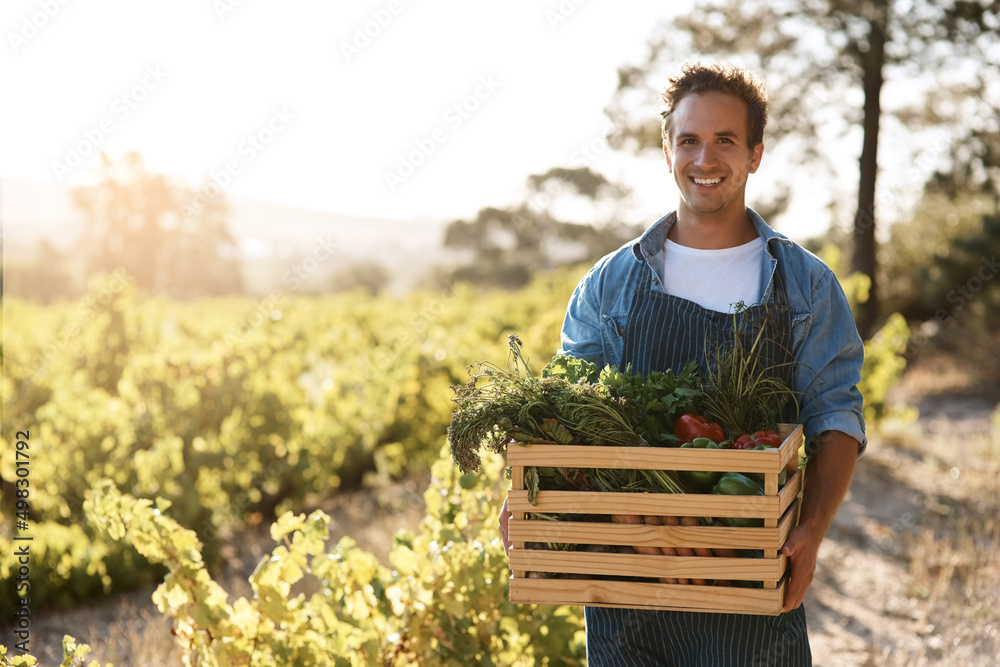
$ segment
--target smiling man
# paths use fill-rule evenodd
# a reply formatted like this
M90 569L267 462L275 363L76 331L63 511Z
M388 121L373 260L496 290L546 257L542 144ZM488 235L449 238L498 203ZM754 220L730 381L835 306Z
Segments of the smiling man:
M768 102L763 84L751 72L729 65L687 65L663 93L662 132L665 158L681 194L677 209L654 223L640 238L601 259L579 283L569 302L562 330L562 353L643 373L672 369L678 373L691 358L706 366L705 349L736 334L734 312L752 333L763 331L760 361L796 393L799 413L785 416L804 424L808 459L799 521L781 550L789 559L790 571L782 615L767 616L586 607L588 665L810 665L811 661L803 600L814 573L820 544L849 486L856 460L866 446L859 381L864 349L843 291L829 266L776 231L745 203L745 184L761 163ZM506 545L508 512L505 502L499 525Z
M760 164L763 152L762 137L752 137L748 121L747 104L739 97L725 92L692 93L677 101L666 116L667 134L664 138L664 151L667 163L675 178L681 198L677 213L677 221L668 237L681 245L709 249L725 248L757 238L757 234L745 211L745 188L749 174L755 173Z

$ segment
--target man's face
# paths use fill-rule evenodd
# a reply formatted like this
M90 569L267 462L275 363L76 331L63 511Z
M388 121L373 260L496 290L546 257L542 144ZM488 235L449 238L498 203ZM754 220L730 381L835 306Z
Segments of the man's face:
M745 188L748 176L758 170L763 150L762 142L752 149L748 146L747 115L746 105L739 97L725 93L711 92L702 94L691 94L681 100L674 110L669 136L669 145L664 147L668 167L673 174L680 193L679 216L709 217L743 214L745 205Z

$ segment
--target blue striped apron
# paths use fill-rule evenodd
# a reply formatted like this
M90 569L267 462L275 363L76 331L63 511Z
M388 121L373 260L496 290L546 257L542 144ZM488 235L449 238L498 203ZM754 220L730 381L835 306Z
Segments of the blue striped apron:
M776 616L585 607L588 666L593 667L643 666L712 666L767 667L812 665L804 608L800 607L794 611ZM770 295L765 295L765 302L743 309L739 327L734 326L734 315L708 310L685 299L649 289L637 289L631 304L624 337L623 367L631 363L634 372L644 374L671 369L678 373L691 358L706 366L706 349L731 338L738 327L746 350L761 327L765 327L761 361L791 385L790 316L780 267L775 272ZM647 266L646 286L653 281L652 270Z

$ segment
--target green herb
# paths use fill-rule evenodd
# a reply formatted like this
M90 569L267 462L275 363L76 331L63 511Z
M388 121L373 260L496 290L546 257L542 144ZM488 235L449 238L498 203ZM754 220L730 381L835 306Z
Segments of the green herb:
M452 387L456 406L447 433L451 454L464 473L479 471L481 463L480 450L483 446L496 453L504 451L509 443L560 442L566 444L646 446L646 441L633 425L637 422L637 407L624 399L611 395L608 388L596 383L571 383L557 375L539 378L533 377L520 354L521 340L512 335L509 341L515 369L510 371L484 361L469 367L470 383ZM525 376L518 371L518 361L524 368Z
M542 377L559 377L572 384L583 383L597 383L601 374L601 370L594 363L568 355L557 355L542 370Z
M689 364L679 376L671 371L651 373L645 378L610 366L602 370L590 362L566 356L555 356L536 378L519 352L523 342L513 334L509 338L511 371L483 361L469 368L471 382L453 388L456 407L447 433L452 457L464 473L479 471L481 463L480 450L484 448L500 454L511 443L530 444L543 442L609 446L677 445L671 432L677 416L697 407L702 397L696 363ZM660 491L683 492L682 487L674 472L651 470L555 468L527 468L525 484L532 502L539 489L568 488L578 490L652 492Z
M640 409L641 430L652 445L671 446L679 444L679 439L672 433L675 421L685 412L696 412L703 397L698 365L694 360L685 366L680 375L676 375L672 370L651 372L644 377L631 373L628 367L624 372L611 367L606 368L600 375L600 383L608 387L613 394L620 396L638 405Z
M797 413L798 403L795 394L776 373L784 364L766 366L761 358L761 351L765 341L763 337L769 313L755 331L746 332L749 325L741 308L733 314L735 335L726 344L719 344L707 352L707 370L703 387L704 393L703 411L722 426L728 439L760 430L776 430L783 411L789 400L794 401ZM751 338L749 346L745 341Z

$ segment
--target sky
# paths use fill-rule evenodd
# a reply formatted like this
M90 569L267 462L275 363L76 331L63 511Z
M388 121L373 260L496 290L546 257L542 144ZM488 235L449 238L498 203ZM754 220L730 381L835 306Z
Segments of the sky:
M655 26L689 7L693 1L515 0L500 4L435 0L378 0L354 2L231 0L176 0L172 2L5 0L1 16L0 75L8 101L3 107L0 170L2 178L79 185L94 181L100 150L117 159L130 150L141 152L148 167L194 187L203 187L209 177L224 193L344 215L397 219L469 219L483 206L505 206L524 199L526 176L557 166L587 165L633 187L636 211L650 222L676 205L676 190L661 158L636 159L610 151L603 137L610 124L603 111L612 99L620 66L641 61ZM817 232L816 223L790 232Z

